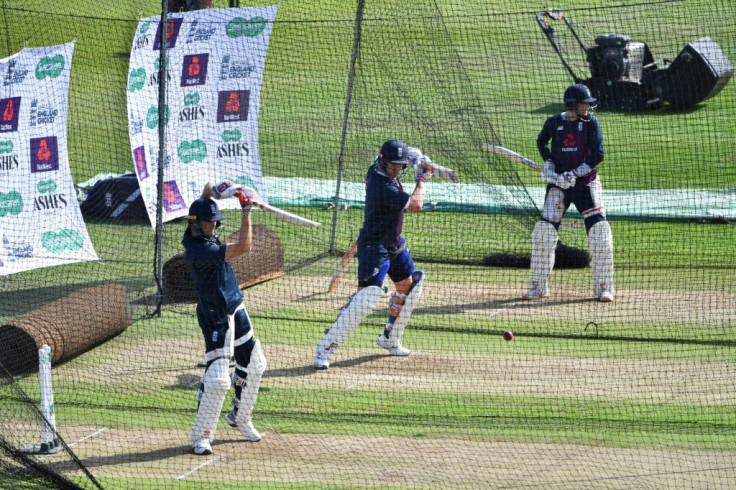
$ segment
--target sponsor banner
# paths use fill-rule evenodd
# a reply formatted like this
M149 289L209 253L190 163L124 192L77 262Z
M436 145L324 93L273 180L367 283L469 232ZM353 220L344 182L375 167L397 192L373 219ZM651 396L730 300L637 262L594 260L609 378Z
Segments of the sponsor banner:
M155 228L159 167L163 168L162 210L164 222L185 216L191 203L200 196L205 183L227 179L253 187L266 202L267 198L261 170L258 145L258 110L267 49L278 6L251 8L212 9L170 14L165 28L166 60L161 59L161 24L158 16L140 20L132 45L127 82L127 107L132 160L151 223ZM165 66L166 105L159 109L159 91L162 62ZM162 124L165 134L165 146L162 159L158 143ZM238 207L237 199L220 202L222 208ZM44 114L36 119L50 119L52 108L44 108Z
M87 232L77 200L68 159L66 132L68 103L68 90L74 42L63 45L39 48L27 48L12 56L0 61L0 179L0 276L33 269L98 259Z

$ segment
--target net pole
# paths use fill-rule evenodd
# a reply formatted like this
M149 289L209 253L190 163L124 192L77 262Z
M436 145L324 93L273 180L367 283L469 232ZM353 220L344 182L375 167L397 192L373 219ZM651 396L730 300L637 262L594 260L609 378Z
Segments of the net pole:
M155 248L155 277L158 294L156 312L156 316L161 316L163 297L163 207L163 188L165 153L165 125L167 77L167 66L166 62L167 50L167 28L168 4L167 0L162 0L161 5L162 10L160 28L159 76L158 114L159 142L159 162L157 172L157 196L156 219Z
M351 57L349 73L342 128L341 142L338 163L338 169L336 181L336 186L333 210L333 218L329 251L331 255L335 254L336 250L335 246L339 204L340 191L344 162L344 154L347 130L355 71L355 64L360 40L362 16L364 0L358 0Z

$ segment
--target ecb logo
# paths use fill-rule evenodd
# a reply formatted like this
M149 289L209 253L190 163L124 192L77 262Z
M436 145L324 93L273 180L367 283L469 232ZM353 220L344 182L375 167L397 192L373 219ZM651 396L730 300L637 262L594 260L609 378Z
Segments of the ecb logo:
M7 86L18 83L22 83L26 77L29 72L29 70L17 65L17 60L9 60L7 72L4 78L3 85Z
M181 79L181 86L183 87L199 85L205 84L206 80L208 62L209 54L205 53L202 54L184 55Z
M10 98L0 99L0 132L12 132L17 131L18 127L19 116L21 97L14 97Z
M240 122L247 121L249 104L250 90L233 90L231 91L220 91L218 95L217 123L230 122Z

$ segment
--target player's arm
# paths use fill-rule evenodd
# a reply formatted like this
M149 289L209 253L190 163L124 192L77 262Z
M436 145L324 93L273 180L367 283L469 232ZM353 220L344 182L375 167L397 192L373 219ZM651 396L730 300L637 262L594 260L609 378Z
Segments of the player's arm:
M210 181L205 184L201 197L202 198L212 199L213 197L213 189L215 185L215 183Z
M250 251L252 244L252 229L250 213L253 202L250 198L241 193L237 194L242 210L241 224L237 242L230 242L226 244L225 260L240 256Z
M410 211L420 211L422 210L425 198L425 191L426 193L425 182L422 180L417 180L415 188L410 198L407 208Z
M553 159L552 153L549 145L552 138L555 125L554 117L550 117L545 122L542 129L538 135L537 140L537 145L540 155L544 161L552 161Z
M597 118L593 117L589 123L588 132L588 138L587 145L590 153L586 159L586 163L591 169L594 168L603 161L604 157L603 135Z
M412 211L421 211L424 203L426 189L425 185L431 178L435 169L428 164L431 162L427 156L421 154L421 151L415 148L410 148L409 151L413 167L416 173L415 181L416 185L408 203L407 210Z

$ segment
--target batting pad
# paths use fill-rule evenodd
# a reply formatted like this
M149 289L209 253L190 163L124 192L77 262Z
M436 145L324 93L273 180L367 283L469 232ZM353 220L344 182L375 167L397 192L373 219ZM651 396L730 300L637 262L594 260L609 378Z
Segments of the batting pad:
M108 284L80 290L21 316L0 327L0 356L6 369L13 374L35 372L38 368L38 351L45 343L50 347L52 360L54 364L68 360L115 336L127 328L130 322L126 307L126 288L118 284Z
M284 252L282 242L276 233L268 226L261 224L252 225L252 243L251 250L245 254L229 260L232 266L241 289L262 282L279 277L283 275ZM163 268L163 294L167 301L176 303L181 302L196 302L198 298L184 257L184 252L174 256L165 262ZM234 242L238 240L239 231L227 237L224 242Z

